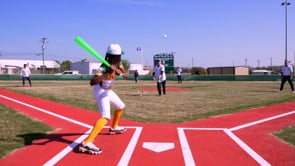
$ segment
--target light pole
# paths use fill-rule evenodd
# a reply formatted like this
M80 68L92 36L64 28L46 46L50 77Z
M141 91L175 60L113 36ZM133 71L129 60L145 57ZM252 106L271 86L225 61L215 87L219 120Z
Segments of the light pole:
M287 1L289 0L284 0L286 1L280 4L283 6L285 6L285 60L287 60L287 6L292 4Z

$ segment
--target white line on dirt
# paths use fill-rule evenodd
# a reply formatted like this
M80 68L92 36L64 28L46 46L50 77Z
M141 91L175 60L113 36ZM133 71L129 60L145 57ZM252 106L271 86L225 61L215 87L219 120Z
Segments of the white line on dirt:
M92 128L92 126L86 124L67 117L57 114L41 108L25 103L17 100L13 99L12 98L1 95L0 96L1 97L2 97L6 99L20 104L28 107L39 111L53 116L67 121L71 123L72 123L88 128Z
M121 159L118 164L118 166L123 166L128 165L129 162L134 150L137 143L140 135L142 131L142 127L134 127L136 128L135 132L132 137L122 157L121 158Z
M293 111L281 114L267 118L252 122L248 123L228 129L224 128L177 128L181 146L181 148L186 166L194 166L196 165L185 134L183 130L218 130L223 131L232 139L244 150L255 160L261 165L269 166L270 164L265 160L232 132L241 129L252 126L269 121L286 116L290 115L295 113L295 110ZM45 166L57 164L60 160L70 152L81 142L87 137L92 128L92 126L86 124L63 116L29 104L16 100L6 96L0 95L1 97L28 107L50 115L67 121L74 124L91 129L77 139L71 144L61 151L56 155L44 164ZM136 130L131 139L127 147L118 164L120 166L126 165L130 161L130 157L131 158L140 135L142 131L142 127L126 127L129 128L135 128Z
M192 155L188 142L185 135L184 130L183 128L178 128L178 133L181 146L181 148L183 155L185 163L186 166L195 166L195 162Z
M4 98L6 99L17 103L28 107L39 111L53 116L67 121L71 123L79 125L91 129L85 133L77 139L71 144L61 151L43 165L47 166L54 165L58 162L65 156L69 153L81 142L87 137L92 128L92 126L86 124L75 120L49 111L32 105L16 100L6 96L0 95L0 97ZM129 128L135 128L136 130L123 155L118 165L124 165L129 162L134 150L142 130L142 127L126 127ZM105 127L108 128L110 127Z
M65 156L70 152L77 146L79 145L79 143L83 141L88 135L91 130L91 129L89 130L81 136L68 146L57 154L43 165L46 166L50 166L54 165L58 162Z
M295 110L293 111L281 114L267 118L256 121L249 123L248 123L238 126L228 129L231 131L233 131L248 127L262 123L272 120L286 116L290 115L295 113Z
M234 134L231 132L241 129L255 125L272 120L286 116L290 115L295 113L295 110L293 111L281 114L267 118L248 123L228 129L224 128L178 128L177 127L179 136L183 154L186 165L194 165L194 160L188 143L185 135L184 130L205 130L216 131L221 130L223 131L233 140L247 153L256 161L261 165L265 166L269 166L271 165L245 143L239 138Z
M271 166L271 164L270 164L265 160L251 148L239 138L229 130L227 129L225 129L224 132L234 141L245 151L256 161L261 165L264 166Z

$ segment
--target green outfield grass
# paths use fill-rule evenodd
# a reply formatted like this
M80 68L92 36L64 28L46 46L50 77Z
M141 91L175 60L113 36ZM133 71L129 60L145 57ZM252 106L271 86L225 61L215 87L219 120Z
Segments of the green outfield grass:
M167 81L167 88L187 88L190 90L180 91L168 91L166 96L158 96L156 91L139 91L140 88L156 88L156 83L152 81L143 81L136 84L132 81L121 80L116 82L113 89L121 98L125 102L126 106L123 117L132 120L143 122L157 122L178 123L196 120L201 118L205 118L211 116L236 112L243 110L271 105L293 100L295 99L295 94L291 94L287 83L285 87L285 92L278 94L278 89L280 82L264 81L187 81L180 85L175 81ZM38 97L87 109L98 112L97 105L92 93L92 88L87 81L33 81L33 87L21 87L21 81L0 82L0 85L11 85L7 89L21 93ZM143 93L143 96L136 95L136 93Z
M249 109L267 106L285 102L295 100L295 94L291 94L290 89L288 84L285 85L285 91L282 93L278 93L280 81L184 81L183 84L179 84L175 81L167 81L167 88L188 88L188 90L178 91L167 91L167 95L163 96L158 96L156 91L140 91L139 88L156 88L156 83L152 81L140 81L137 85L133 81L121 80L116 82L113 89L121 98L125 102L126 106L124 110L123 117L127 119L147 123L157 123L161 122L168 123L182 123L212 116L237 112ZM98 112L97 105L92 93L92 88L87 81L36 81L32 80L33 87L21 87L21 81L0 81L0 86L7 86L6 88L12 91L42 98ZM294 130L288 131L288 133L280 132L287 137L293 136ZM0 119L4 119L2 115Z

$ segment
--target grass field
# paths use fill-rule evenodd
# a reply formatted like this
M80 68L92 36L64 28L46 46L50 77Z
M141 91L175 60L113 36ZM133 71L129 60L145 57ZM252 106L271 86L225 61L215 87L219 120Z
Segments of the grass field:
M248 109L267 106L284 102L295 100L295 94L292 94L288 84L285 85L285 91L282 93L278 93L280 82L276 81L186 81L178 85L176 81L167 81L167 88L188 88L188 90L178 91L168 91L166 95L158 96L157 91L140 91L139 88L156 88L156 83L152 81L141 81L137 84L132 81L122 80L116 82L113 89L121 98L125 102L126 106L124 110L123 117L132 120L147 123L156 123L160 122L169 123L179 123L186 122L217 115L232 113ZM21 87L21 81L0 81L0 86L7 86L6 88L10 90L46 99L79 107L98 112L97 105L92 93L92 88L87 81L36 81L32 80L33 87ZM290 126L287 130L280 131L278 136L294 144L295 140L290 138L294 137L294 127ZM4 134L10 131L2 131ZM137 95L140 93L144 95L141 96ZM3 122L3 115L0 118Z
M167 87L187 88L190 90L180 91L168 91L166 96L158 96L156 91L142 91L143 96L138 96L139 89L148 87L153 88L157 87L155 82L149 81L143 81L136 84L132 81L126 81L124 80L115 82L114 90L121 98L125 102L126 106L123 117L132 120L143 122L158 122L177 123L191 121L211 116L235 112L247 109L266 106L293 100L295 99L295 94L291 94L287 84L283 93L278 93L278 89L280 82L258 81L249 82L245 81L191 81L178 84L174 81L167 81ZM92 88L87 81L33 81L33 87L14 87L22 85L20 81L6 82L1 81L0 85L10 85L9 89L17 92L47 99L62 103L68 104L98 112L97 105L92 93Z

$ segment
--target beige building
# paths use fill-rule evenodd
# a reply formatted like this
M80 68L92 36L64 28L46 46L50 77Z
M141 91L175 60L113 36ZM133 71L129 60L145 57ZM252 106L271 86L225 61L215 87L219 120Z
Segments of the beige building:
M208 75L249 75L249 69L248 67L240 66L236 66L232 67L213 67L207 68Z
M43 67L42 69L43 63L43 61L39 60L24 60L6 59L0 59L0 74L19 74L20 71L24 64L28 64L27 65L30 69L33 75L34 74L38 74L43 73ZM45 60L44 63L45 68L44 69L46 74L54 73L54 72L59 70L60 66L57 62L49 60Z

